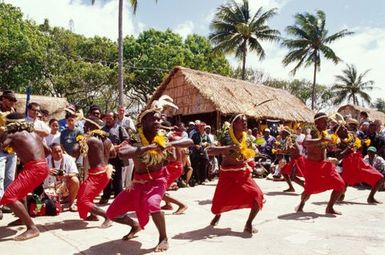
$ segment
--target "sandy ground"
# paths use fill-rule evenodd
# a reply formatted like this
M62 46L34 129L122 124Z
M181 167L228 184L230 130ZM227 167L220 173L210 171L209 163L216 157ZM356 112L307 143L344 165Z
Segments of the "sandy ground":
M331 191L312 196L306 205L303 213L295 213L294 210L299 201L302 188L296 185L297 192L288 194L280 192L287 188L285 182L274 182L261 179L256 179L265 194L266 202L262 211L257 216L253 224L259 231L251 238L242 232L249 211L247 209L229 212L224 214L218 226L214 228L208 226L210 221L213 216L210 211L211 201L215 187L215 181L204 185L191 188L186 188L170 193L177 198L182 199L188 204L189 208L185 214L177 216L166 210L166 221L170 244L170 248L166 254L275 254L295 255L306 254L365 254L370 255L385 254L385 205L367 205L366 200L369 190L348 189L344 203L338 204L335 208L344 214L336 217L324 214L326 203ZM50 217L39 217L34 219L41 232L40 237L22 242L16 242L12 240L15 235L25 230L25 226L17 227L5 227L15 218L10 214L4 214L4 218L0 223L0 255L32 254L145 254L152 253L158 238L157 230L151 220L144 230L138 233L138 237L131 241L122 241L121 237L129 232L128 226L116 224L107 229L100 229L99 225L103 222L86 222L79 220L77 213L65 211L58 216ZM376 197L380 200L385 202L385 192L379 192Z

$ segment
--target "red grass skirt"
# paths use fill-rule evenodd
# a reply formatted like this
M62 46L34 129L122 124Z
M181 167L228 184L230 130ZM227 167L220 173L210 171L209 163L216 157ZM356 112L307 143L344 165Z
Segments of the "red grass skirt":
M295 171L295 175L299 177L303 177L304 159L304 157L302 156L295 159L291 159L281 170L281 173L287 175L292 175L293 171Z
M167 182L167 187L168 189L171 185L173 183L182 175L183 171L183 166L182 162L176 161L172 162L170 162L166 167L169 174L169 176Z

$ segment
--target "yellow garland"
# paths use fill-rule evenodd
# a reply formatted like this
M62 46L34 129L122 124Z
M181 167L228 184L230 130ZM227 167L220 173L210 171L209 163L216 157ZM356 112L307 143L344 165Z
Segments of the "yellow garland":
M143 163L150 166L159 164L167 157L167 153L162 152L164 151L152 150L150 150L143 154L142 159ZM154 138L152 142L156 144L164 150L167 146L168 141L167 137L165 133L161 131L160 130ZM138 131L141 143L144 147L150 144L146 137L145 136L142 128L138 128Z
M371 141L368 137L368 139L365 139L364 142L367 147L369 147L371 143Z
M242 137L241 141L238 141L234 134L233 128L232 125L229 129L229 134L232 141L232 142L240 147L240 152L244 158L245 159L255 158L255 151L252 149L248 148L247 141L247 134L246 132L242 132Z
M15 153L14 152L14 149L10 146L9 145L7 146L3 149L6 153L11 154Z

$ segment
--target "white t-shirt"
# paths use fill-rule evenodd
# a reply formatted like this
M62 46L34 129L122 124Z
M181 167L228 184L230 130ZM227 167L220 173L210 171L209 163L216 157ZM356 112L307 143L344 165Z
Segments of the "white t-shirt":
M64 174L74 173L78 173L78 170L74 159L70 156L66 154L63 154L63 159L59 161L54 161L52 165L52 156L50 155L46 158L49 168L61 169L64 170ZM44 181L43 185L43 189L51 187L54 187L56 182L56 177L51 175L48 175Z
M62 133L58 132L54 135L50 133L45 139L47 146L51 146L51 144L56 143L56 144L60 144L60 134Z
M122 120L120 121L118 118L117 123L117 124L121 126L126 129L130 129L135 132L136 132L136 129L133 121L130 117L124 116Z
M295 142L297 144L299 151L300 155L303 155L304 154L303 150L304 148L302 144L305 139L305 134L300 133L302 134L298 135L297 136Z

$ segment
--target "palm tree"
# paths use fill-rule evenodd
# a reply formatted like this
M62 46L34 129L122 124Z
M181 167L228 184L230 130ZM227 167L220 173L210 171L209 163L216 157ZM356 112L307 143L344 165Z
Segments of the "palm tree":
M256 13L252 16L248 0L244 0L241 4L233 0L218 8L214 18L209 27L214 31L209 35L209 39L215 44L214 50L220 50L226 53L235 53L235 56L242 59L242 79L245 80L245 75L246 59L248 51L255 51L261 61L265 56L265 52L260 43L260 41L278 41L280 34L278 30L272 29L265 23L277 13L277 9L271 9L265 12L264 13L262 7L258 9Z
M339 104L346 100L350 103L351 99L354 105L359 105L358 96L362 98L365 102L370 103L371 99L369 95L364 91L372 90L374 82L373 80L365 81L364 82L364 78L370 70L366 70L364 73L358 74L356 67L353 65L347 65L347 68L342 71L344 75L336 75L336 84L333 85L331 89L336 95L334 101L335 104Z
M118 29L118 81L119 101L119 105L123 106L123 92L124 90L123 77L123 28L122 23L123 25L123 0L119 0ZM134 14L136 13L138 1L136 0L129 0L130 4ZM94 4L96 0L91 0L92 4Z
M294 76L299 67L303 66L307 67L314 64L312 95L312 109L314 109L315 99L316 72L320 70L321 62L321 53L327 59L332 61L336 64L341 60L328 45L337 40L353 33L346 29L342 30L332 35L328 36L328 31L325 27L326 20L324 11L318 10L315 16L308 13L300 14L295 14L295 24L286 28L287 33L295 38L293 39L285 39L282 43L283 46L287 47L290 51L284 58L282 62L286 66L293 62L298 62L291 72Z

